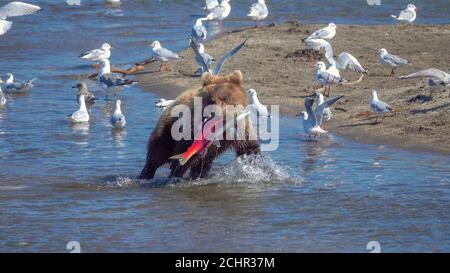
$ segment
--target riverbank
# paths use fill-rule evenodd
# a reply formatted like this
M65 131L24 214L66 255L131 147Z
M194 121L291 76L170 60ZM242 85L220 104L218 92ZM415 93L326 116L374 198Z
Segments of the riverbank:
M369 26L338 25L336 37L332 41L335 56L341 52L346 51L354 55L370 73L359 83L351 86L339 86L332 89L332 95L346 95L343 99L336 104L333 110L334 115L332 121L324 126L331 132L355 140L369 143L398 146L403 148L435 151L450 154L450 104L449 91L439 90L435 92L432 101L423 101L415 98L418 94L428 95L429 91L425 84L425 80L399 80L395 77L389 77L390 70L383 67L377 62L376 52L383 47L392 53L408 59L413 65L397 69L397 75L404 75L422 69L434 67L448 72L450 60L450 51L447 46L450 42L450 25ZM281 25L224 34L206 43L206 51L218 59L241 41L248 38L246 46L224 66L223 73L228 73L239 68L244 73L244 87L256 89L261 102L267 104L279 104L282 113L290 115L296 114L303 109L304 98L312 94L318 87L314 82L316 59L304 54L305 45L300 41L321 25L303 25L296 23L287 23ZM192 50L188 49L179 53L184 59L170 63L173 72L157 72L160 63L153 63L146 66L144 71L135 76L144 90L154 92L165 99L172 99L185 89L200 85L200 79L191 75L199 67L195 64ZM375 116L371 113L368 103L372 89L377 90L381 99L389 103L395 111L381 118L379 124L375 123ZM350 81L358 79L359 75L351 71L344 71L341 76Z

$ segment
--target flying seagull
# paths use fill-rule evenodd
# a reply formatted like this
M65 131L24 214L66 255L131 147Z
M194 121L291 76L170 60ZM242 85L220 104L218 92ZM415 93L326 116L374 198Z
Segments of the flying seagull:
M41 10L42 10L42 8L36 5L34 5L22 2L11 2L1 7L0 8L0 36L5 34L12 26L13 22L6 20L7 18L11 17L27 15L33 14Z
M197 59L201 61L203 70L204 72L208 72L215 76L217 76L220 72L222 68L222 67L226 61L240 51L240 50L245 44L247 40L244 41L224 55L217 63L217 64L213 70L210 69L203 59L198 49L198 47L194 40L191 37L190 41L190 45L191 47L194 51L196 58Z

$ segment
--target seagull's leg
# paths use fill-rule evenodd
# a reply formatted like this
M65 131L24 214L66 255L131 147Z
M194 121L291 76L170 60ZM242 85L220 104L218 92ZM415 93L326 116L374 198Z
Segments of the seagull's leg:
M162 70L163 64L165 63L161 62L158 72L161 72Z
M93 66L97 73L99 72L99 69L100 67L98 63L95 63Z
M390 76L393 77L395 76L395 70L394 72L395 68L392 68Z

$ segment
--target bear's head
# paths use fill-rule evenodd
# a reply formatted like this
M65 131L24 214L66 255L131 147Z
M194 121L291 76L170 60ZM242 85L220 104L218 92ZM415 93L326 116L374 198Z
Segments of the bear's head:
M220 106L231 105L241 105L246 108L247 104L247 97L244 89L242 85L243 83L243 76L241 71L237 70L232 73L223 77L218 76L214 76L207 72L203 73L202 78L202 88L200 91L200 95L205 99L204 104L207 105L215 104Z

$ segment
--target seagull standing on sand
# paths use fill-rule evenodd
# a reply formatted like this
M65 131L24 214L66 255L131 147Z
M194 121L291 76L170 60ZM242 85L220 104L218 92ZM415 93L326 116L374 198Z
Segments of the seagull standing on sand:
M161 108L165 109L169 106L175 102L175 100L167 100L162 98L158 100L155 104L155 106Z
M265 118L269 118L271 117L266 106L260 103L260 102L257 96L257 92L253 89L249 89L247 92L248 104L249 109L255 116L257 115L261 116Z
M341 78L339 71L336 67L332 66L327 69L325 63L321 61L320 61L315 65L316 69L316 81L320 83L323 86L325 86L325 91L329 90L327 96L331 95L330 94L331 89L331 85L333 85L345 82L346 81Z
M373 90L370 102L370 106L372 111L377 114L384 114L392 111L392 108L385 102L378 99L377 91ZM378 122L378 118L379 116L377 115L376 122L377 124Z
M308 96L305 100L305 105L306 111L303 111L296 116L302 116L303 130L308 134L311 139L317 140L321 134L327 133L329 132L321 128L321 125L323 121L323 113L325 108L329 107L335 103L344 96L340 96L338 97L331 98L320 104L313 112L314 99Z
M111 55L111 50L110 52L111 47L110 44L106 43L105 43L100 47L102 48L96 49L82 53L79 57L82 59L93 61L93 62L98 63L102 61L104 59L109 59Z
M400 66L405 65L411 65L411 63L407 60L395 55L388 53L386 49L382 48L377 53L379 61L381 64L392 69L391 72L390 76L395 76L395 69Z
M220 4L211 10L211 12L207 15L206 20L218 21L221 25L223 24L223 20L225 20L229 15L231 11L231 7L229 3L229 0L222 0Z
M151 45L152 50L153 54L153 58L161 62L162 62L159 71L170 71L170 68L167 63L170 60L180 59L179 55L165 48L161 47L161 45L159 41L154 41Z
M428 79L428 83L430 90L430 97L432 97L432 89L438 86L444 86L445 90L447 88L445 87L450 87L450 74L435 68L431 68L429 69L423 70L407 75L398 77L400 78L398 79L407 79L424 78Z
M122 114L121 107L121 100L116 100L116 103L115 110L112 116L111 117L111 122L112 126L116 129L120 129L124 128L126 124L126 120L124 115Z
M391 17L403 23L412 23L415 21L416 17L416 9L415 5L411 4L408 4L406 9L402 10L399 15L400 16L392 15L391 16Z
M204 5L203 9L209 12L211 11L218 6L219 6L219 4L218 0L205 0L205 7Z
M71 88L77 88L78 90L77 99L77 103L79 100L79 98L82 94L84 96L86 104L90 106L94 104L96 99L94 94L90 92L89 91L86 83L85 82L81 82Z
M122 91L123 88L128 87L138 82L125 78L118 77L111 73L109 60L105 59L100 62L100 70L98 76L98 81L101 86L106 92L106 97L108 97L108 92L114 93L115 98L116 97L118 92Z
M79 110L76 111L72 114L67 116L68 120L72 123L74 124L88 122L89 120L89 114L86 108L85 101L85 99L83 95L80 95L78 99L79 106Z
M255 26L259 27L260 22L268 17L268 9L266 5L265 0L259 0L251 6L249 12L247 16L251 18L253 20L257 22Z
M208 68L210 68L212 64L216 61L211 55L205 52L204 44L200 43L197 45L199 55L195 55L195 57L196 63L200 65L200 67L197 71L196 73L199 72L202 74L208 71L204 71L203 64L203 63L207 65Z
M8 92L12 92L19 93L26 92L30 90L34 87L33 82L38 78L33 78L33 79L26 82L14 82L14 78L13 74L9 73L6 75L7 77L5 84L5 91Z
M42 10L42 8L38 6L21 2L11 2L1 7L0 8L0 35L4 34L11 28L13 23L10 21L5 20L9 17L28 15L35 13L41 10Z
M336 34L336 25L333 23L329 23L328 26L318 30L314 32L309 36L304 40L313 39L320 39L331 40Z
M192 37L199 43L206 40L207 36L207 31L202 22L206 18L201 18L197 19L192 29Z

